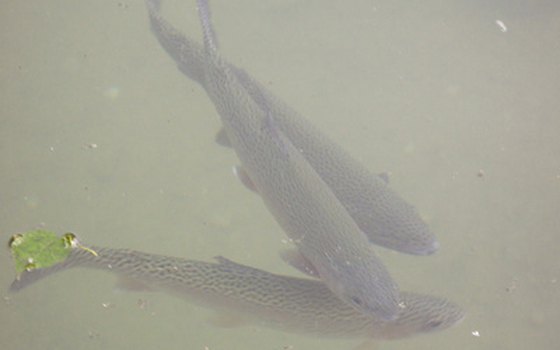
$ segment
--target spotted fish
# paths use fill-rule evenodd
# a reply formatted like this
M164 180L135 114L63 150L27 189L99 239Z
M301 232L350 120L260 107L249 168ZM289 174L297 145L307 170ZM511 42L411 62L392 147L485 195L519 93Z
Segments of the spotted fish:
M210 307L220 312L234 312L248 322L285 331L325 337L340 337L390 339L443 330L459 322L464 316L462 309L450 301L433 296L405 292L401 293L402 306L395 320L389 321L365 315L340 300L319 280L282 276L239 264L221 257L214 263L151 254L130 250L87 246L97 252L98 257L83 249L74 249L65 261L49 268L37 269L25 272L11 284L10 291L16 292L53 273L76 267L94 268L107 271L145 286L151 290L167 292Z
M417 210L387 185L387 181L381 176L372 173L314 126L252 77L245 71L229 63L225 62L245 90L274 116L275 125L292 143L296 147L329 187L371 242L391 249L410 254L423 255L432 254L439 248L439 244L428 226L420 217ZM193 80L205 87L204 68L206 63L204 49L201 45L183 35L160 15L160 3L156 0L147 1L152 31L161 45L175 62L181 72Z
M223 126L248 178L259 193L266 206L300 252L317 270L325 284L339 297L362 312L389 320L397 316L399 304L398 287L381 261L374 252L366 237L329 187L306 160L302 154L278 128L274 114L260 98L247 92L228 63L222 59L218 52L210 23L210 14L205 1L197 1L203 31L204 47L203 85L220 116Z

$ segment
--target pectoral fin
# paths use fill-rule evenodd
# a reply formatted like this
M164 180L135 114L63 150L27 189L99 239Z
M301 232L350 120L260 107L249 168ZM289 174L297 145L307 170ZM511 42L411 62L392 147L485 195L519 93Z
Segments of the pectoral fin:
M289 249L281 252L280 255L282 259L287 263L301 272L307 275L312 277L319 278L319 274L313 264L296 250L294 249Z
M246 188L256 193L258 193L258 191L249 177L249 176L244 169L240 166L233 166L232 170L234 174Z
M224 128L222 127L218 132L215 137L215 141L220 145L225 147L232 148L230 141L226 133Z

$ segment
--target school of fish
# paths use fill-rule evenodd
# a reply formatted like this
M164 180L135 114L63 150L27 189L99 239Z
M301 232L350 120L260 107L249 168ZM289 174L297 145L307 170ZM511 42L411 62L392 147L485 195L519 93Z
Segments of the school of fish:
M371 172L243 70L226 61L219 53L207 0L196 0L203 36L202 45L184 35L162 17L160 0L146 0L152 33L183 73L204 88L219 114L223 127L219 134L219 142L233 148L242 164L236 171L244 184L258 193L269 211L294 245L297 251L283 257L312 278L298 278L278 275L236 263L221 257L214 263L162 256L127 250L95 247L98 257L76 248L67 260L51 268L26 271L13 282L10 291L17 291L52 273L74 267L87 267L109 270L121 276L138 281L153 289L171 292L211 306L234 310L263 325L294 332L335 337L399 338L448 328L464 318L464 312L455 304L439 297L400 291L388 270L375 253L372 243L407 254L430 255L440 247L434 235L415 209L390 188L383 177Z

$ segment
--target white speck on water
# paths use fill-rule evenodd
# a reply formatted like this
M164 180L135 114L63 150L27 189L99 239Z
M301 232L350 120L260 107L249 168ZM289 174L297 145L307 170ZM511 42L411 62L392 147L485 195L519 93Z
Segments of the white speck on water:
M476 337L480 337L480 334L478 330L475 330L471 332L472 335Z
M495 23L497 24L500 29L500 31L504 33L508 31L508 29L503 21L499 20L496 20Z
M113 100L117 99L120 95L120 87L114 86L107 88L104 92L104 96L112 100Z

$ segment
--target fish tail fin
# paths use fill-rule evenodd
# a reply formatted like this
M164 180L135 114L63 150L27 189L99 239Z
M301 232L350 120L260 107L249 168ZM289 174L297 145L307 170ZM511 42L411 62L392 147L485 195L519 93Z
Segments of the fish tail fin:
M63 261L48 267L36 268L24 271L15 278L9 288L9 292L15 293L47 277L56 273L80 266L99 265L103 265L103 262L99 263L95 263L96 260L100 260L96 251L102 251L102 248L95 248L95 250L88 248L79 248L77 249L73 249L69 256ZM93 251L96 254L92 254Z
M203 47L196 42L185 36L161 16L161 0L146 0L146 7L147 7L151 30L161 47L166 51L176 64L179 70L188 77L201 84L204 82L203 55Z
M146 0L146 4L150 12L159 12L161 9L161 0Z
M211 18L211 14L208 2L208 0L197 0L197 7L203 33L203 40L205 48L207 52L216 52L218 48L218 44L216 36L213 27Z
M51 267L34 269L25 271L16 277L12 283L9 288L9 292L15 293L25 288L46 277L61 271L67 270L73 266L65 261L52 266Z

